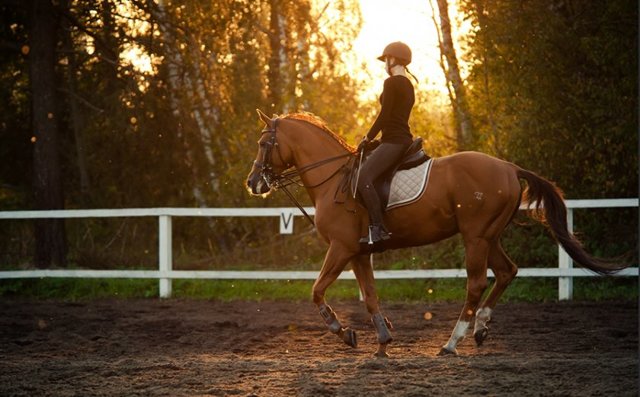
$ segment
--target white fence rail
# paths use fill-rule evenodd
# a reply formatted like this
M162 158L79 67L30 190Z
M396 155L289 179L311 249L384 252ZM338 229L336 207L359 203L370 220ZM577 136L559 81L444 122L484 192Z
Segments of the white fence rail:
M280 234L291 234L293 230L294 218L303 214L296 208L283 207L281 208L163 208L31 211L12 211L0 212L0 221L4 219L83 218L124 217L157 217L159 221L159 259L158 270L22 270L0 271L0 279L35 278L53 277L62 278L131 278L158 279L160 297L166 298L172 296L172 279L283 279L287 280L302 279L315 279L319 273L315 271L180 271L172 269L172 217L278 217L280 221ZM573 277L592 277L596 275L582 268L573 268L572 260L560 246L558 268L520 268L517 277L551 277L558 278L559 300L567 300L573 297ZM379 279L459 278L466 277L466 271L462 269L426 269L424 270L383 270L375 271L375 277ZM569 230L573 230L573 209L638 207L639 199L604 199L602 200L567 200ZM638 266L620 271L617 276L638 276ZM353 272L344 272L339 279L355 279ZM304 208L310 215L314 215L314 208ZM494 274L489 270L488 274L491 278Z

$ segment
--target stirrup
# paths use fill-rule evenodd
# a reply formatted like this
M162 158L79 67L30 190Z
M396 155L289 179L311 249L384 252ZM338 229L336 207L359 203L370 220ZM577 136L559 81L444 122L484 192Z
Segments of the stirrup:
M373 224L369 226L369 233L367 237L361 238L359 242L363 244L373 245L376 243L387 240L391 239L391 233L387 232L383 225L379 224Z

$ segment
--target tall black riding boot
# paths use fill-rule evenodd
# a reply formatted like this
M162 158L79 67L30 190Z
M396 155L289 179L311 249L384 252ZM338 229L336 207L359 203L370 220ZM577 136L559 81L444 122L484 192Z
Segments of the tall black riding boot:
M364 189L360 189L360 193L368 211L370 220L369 235L361 239L360 242L365 244L372 245L382 241L390 239L390 234L386 229L383 222L383 218L382 209L376 191L370 185L366 185Z

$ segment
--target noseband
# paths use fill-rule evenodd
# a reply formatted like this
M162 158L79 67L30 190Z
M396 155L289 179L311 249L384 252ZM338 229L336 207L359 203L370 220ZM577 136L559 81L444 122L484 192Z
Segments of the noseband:
M265 147L261 161L254 161L255 166L260 169L260 175L265 181L270 188L278 189L283 186L282 174L278 175L274 172L272 163L273 151L275 147L281 162L284 166L285 170L291 168L291 164L284 161L278 144L276 138L276 130L279 119L275 119L271 128L267 127L261 131L261 135L268 134L272 134L264 144ZM284 184L284 186L291 184L292 182Z
M273 127L268 126L261 131L261 135L267 134L271 134L266 142L260 145L265 145L261 161L254 161L254 165L260 169L260 175L271 189L277 190L280 189L284 191L293 203L298 207L311 223L315 226L313 221L304 209L286 187L292 184L300 186L304 186L300 181L301 175L308 171L343 158L354 155L350 152L329 158L293 170L287 171L292 165L284 160L280 148L276 139L276 132L279 119L277 118L273 120ZM281 164L283 164L285 171L280 174L275 173L273 167L273 154L274 148L278 155ZM327 182L341 171L345 167L346 163L325 179L317 184L305 187L312 188L318 187Z

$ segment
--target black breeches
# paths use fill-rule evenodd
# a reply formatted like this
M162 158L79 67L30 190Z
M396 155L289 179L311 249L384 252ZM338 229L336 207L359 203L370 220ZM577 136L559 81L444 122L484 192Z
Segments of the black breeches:
M358 184L358 190L369 212L370 219L372 224L382 224L382 209L380 201L376 191L373 185L373 182L397 163L406 151L409 145L401 144L381 143L369 156L364 162L361 168Z

